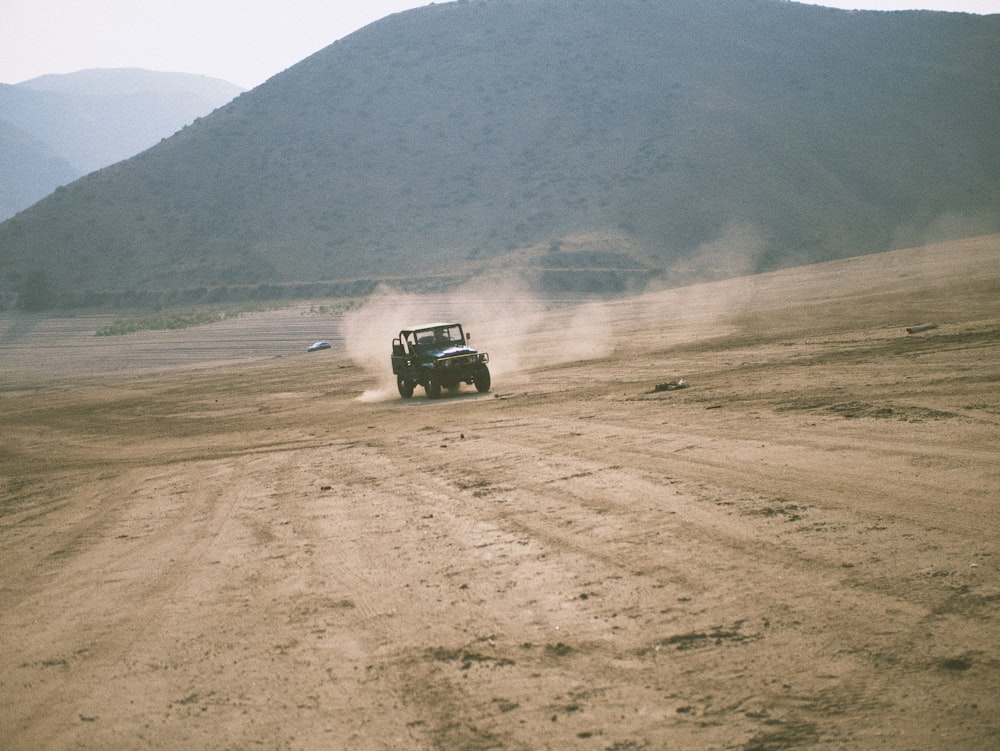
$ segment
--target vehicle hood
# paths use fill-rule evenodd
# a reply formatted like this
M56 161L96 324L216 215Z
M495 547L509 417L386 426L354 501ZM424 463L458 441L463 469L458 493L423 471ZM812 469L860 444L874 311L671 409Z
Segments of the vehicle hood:
M477 354L477 350L466 346L457 346L452 345L441 348L435 347L427 347L423 350L427 355L435 358L450 357L460 355Z

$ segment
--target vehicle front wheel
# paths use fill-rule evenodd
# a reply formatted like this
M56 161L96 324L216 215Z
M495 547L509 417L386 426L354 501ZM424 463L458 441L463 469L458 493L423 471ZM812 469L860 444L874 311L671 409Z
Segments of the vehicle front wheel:
M483 393L489 391L491 384L491 378L489 370L486 365L480 365L475 370L473 374L473 382L478 392Z
M426 382L425 389L427 397L431 399L436 399L440 397L442 392L442 385L438 375L433 374L428 377Z
M412 397L414 390L414 383L400 376L397 379L397 387L400 395L403 399Z

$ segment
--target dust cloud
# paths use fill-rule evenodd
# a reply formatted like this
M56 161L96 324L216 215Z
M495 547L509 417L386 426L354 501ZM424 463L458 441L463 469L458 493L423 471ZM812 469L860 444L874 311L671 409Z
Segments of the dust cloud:
M997 217L991 212L973 213L945 212L935 216L928 221L922 218L916 218L907 224L898 227L894 230L891 248L918 248L965 238L990 235L998 231Z
M747 222L730 222L713 240L703 243L687 258L675 262L667 271L665 284L657 284L632 297L590 302L554 298L541 293L536 284L516 273L475 279L445 295L415 295L380 286L364 306L346 315L340 325L348 355L372 376L372 387L360 397L366 402L397 398L396 384L389 362L392 338L404 327L437 321L459 321L472 336L471 346L489 353L494 390L503 388L503 377L544 367L608 357L618 341L656 348L757 327L757 315L763 304L759 294L757 270L767 250L767 241L759 229ZM620 331L621 320L644 320L650 325L642 331Z
M401 292L388 286L380 286L363 306L346 314L341 321L341 332L348 356L372 376L372 387L362 394L360 401L381 401L399 397L390 363L392 340L402 328L437 321L459 321L471 337L470 346L489 353L491 373L496 386L498 377L532 368L598 358L609 354L612 341L612 319L607 304L598 302L578 303L545 298L521 278L476 279L463 285L447 295L420 295Z
M506 374L610 356L618 339L635 343L636 331L619 331L625 308L638 307L628 314L653 320L650 330L656 333L648 346L662 346L708 335L718 336L739 326L753 327L757 296L755 275L768 245L760 232L748 223L733 222L723 228L717 238L700 246L690 258L675 263L667 273L668 285L624 299L585 302L547 297L530 281L515 274L473 280L444 295L415 295L381 286L361 308L346 314L340 325L348 356L372 376L372 387L360 397L366 402L398 398L390 365L391 341L402 328L437 321L459 321L472 336L471 345L489 354L495 390Z

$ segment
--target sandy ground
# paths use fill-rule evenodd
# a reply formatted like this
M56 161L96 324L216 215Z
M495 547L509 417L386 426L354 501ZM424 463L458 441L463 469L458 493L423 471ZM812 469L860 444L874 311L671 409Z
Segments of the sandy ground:
M98 320L9 317L0 320L0 744L6 749L745 749L1000 749L1000 237L995 236L579 307L545 305L498 289L486 301L401 299L387 292L362 311L338 319L289 310L181 332L95 338ZM390 339L409 315L452 316L457 308L493 362L493 391L480 396L470 386L441 400L398 400L387 375ZM329 351L306 355L304 346L321 337L335 342ZM680 377L689 388L656 392L654 386ZM904 327L927 322L939 328L910 336Z

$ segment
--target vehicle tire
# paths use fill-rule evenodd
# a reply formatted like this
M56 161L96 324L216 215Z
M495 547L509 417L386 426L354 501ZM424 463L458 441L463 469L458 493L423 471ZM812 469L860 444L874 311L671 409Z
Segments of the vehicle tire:
M414 383L400 376L397 379L397 386L400 396L405 399L412 397L414 390Z
M431 399L436 399L440 397L442 392L442 385L439 377L435 374L431 374L427 379L425 389L427 397Z
M483 393L489 391L491 384L491 378L489 370L486 365L480 365L475 370L473 374L473 382L478 392Z

